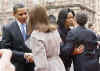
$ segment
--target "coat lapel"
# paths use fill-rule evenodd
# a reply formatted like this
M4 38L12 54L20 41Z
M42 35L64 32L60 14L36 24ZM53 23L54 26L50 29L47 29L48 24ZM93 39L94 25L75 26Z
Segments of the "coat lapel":
M24 40L20 29L16 21L13 23L13 27L15 30L14 34L16 37L16 39L24 42Z

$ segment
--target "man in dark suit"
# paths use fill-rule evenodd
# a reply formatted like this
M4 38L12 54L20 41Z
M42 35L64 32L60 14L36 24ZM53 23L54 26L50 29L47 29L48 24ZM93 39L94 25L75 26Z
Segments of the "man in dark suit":
M87 24L88 18L86 14L82 12L83 13L80 13L76 14L76 20L79 25L79 26L75 28L68 32L68 34L66 38L66 43L63 49L62 48L62 53L65 52L67 52L64 54L71 56L73 55L74 48L78 48L80 46L78 45L83 45L84 47L84 52L78 55L74 55L73 57L74 71L100 71L100 65L98 61L98 57L96 52L97 44L96 42L97 40L96 34L90 30L89 30L86 28L85 27L86 22Z
M3 27L3 31L2 40L4 42L4 46L2 47L9 49L11 49L13 52L12 58L12 62L15 66L16 67L16 71L33 71L34 65L33 63L29 63L25 58L24 56L27 56L24 54L28 53L27 54L29 53L30 55L31 51L27 46L26 46L24 41L28 38L27 33L26 27L27 15L27 11L23 4L16 4L13 8L13 14L15 17L17 19L10 24L8 24Z

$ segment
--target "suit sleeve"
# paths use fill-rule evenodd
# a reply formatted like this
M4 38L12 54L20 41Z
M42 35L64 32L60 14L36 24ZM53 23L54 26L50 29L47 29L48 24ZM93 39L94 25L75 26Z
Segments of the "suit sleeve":
M12 56L12 60L20 62L25 62L24 55L24 53L16 50L11 48L15 48L11 46L13 45L12 38L10 32L7 28L7 27L4 26L2 30L3 31L2 38L3 46L2 44L3 47L1 48L10 49L11 49L13 53Z
M65 56L71 56L73 52L74 48L73 45L74 47L75 40L75 36L72 31L69 31L67 37L64 39L66 39L65 43L62 48L61 51L61 53Z

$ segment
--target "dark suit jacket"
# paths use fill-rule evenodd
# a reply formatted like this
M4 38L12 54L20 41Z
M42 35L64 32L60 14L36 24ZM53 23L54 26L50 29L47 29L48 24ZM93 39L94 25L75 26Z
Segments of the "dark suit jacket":
M98 57L96 51L96 45L98 44L95 43L97 39L95 33L93 33L93 32L89 30L84 27L80 26L76 27L78 28L75 28L68 32L68 34L66 38L66 43L63 49L62 48L62 52L66 52L67 57L68 55L71 56L75 47L75 45L77 49L79 45L82 44L85 46L84 52L81 54L73 56L74 70L75 71L100 71L100 66L98 61Z
M19 67L15 69L17 70L15 71L25 71L23 70L24 68L25 63L26 65L26 60L24 58L24 52L31 52L31 50L26 46L23 38L20 30L18 25L16 21L12 22L11 24L7 24L7 25L3 27L3 31L2 40L4 43L3 49L4 48L11 49L13 52L12 59L12 63L15 64L16 67Z
M62 54L61 52L63 51L60 51L60 57L62 60L64 64L66 71L70 71L70 69L72 62L72 56L64 56L64 51ZM60 46L60 50L62 50L62 49L65 45L66 41L65 37L66 39L67 33L71 30L68 28L69 29L63 28L58 28L59 33L62 40L62 42Z

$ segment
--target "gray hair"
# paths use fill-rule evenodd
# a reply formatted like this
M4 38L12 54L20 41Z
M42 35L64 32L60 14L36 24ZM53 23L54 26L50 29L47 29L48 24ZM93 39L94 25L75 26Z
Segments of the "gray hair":
M86 13L84 12L80 12L76 14L76 19L77 23L81 26L83 26L87 23L88 19L88 17Z

